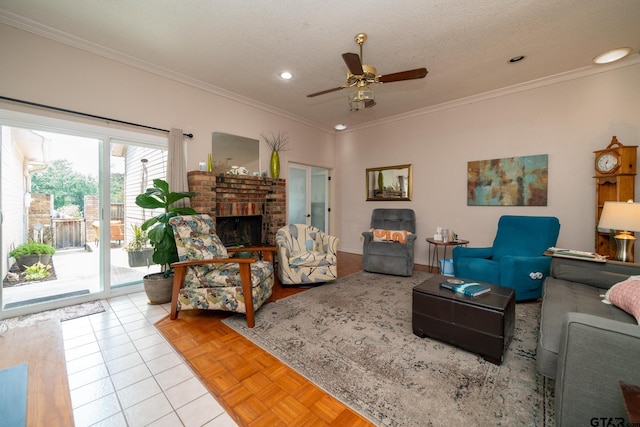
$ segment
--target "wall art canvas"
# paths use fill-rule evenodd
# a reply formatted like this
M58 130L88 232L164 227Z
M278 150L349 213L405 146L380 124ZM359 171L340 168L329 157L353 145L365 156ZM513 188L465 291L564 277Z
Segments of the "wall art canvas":
M476 161L468 161L467 200L467 206L547 206L548 176L548 154Z

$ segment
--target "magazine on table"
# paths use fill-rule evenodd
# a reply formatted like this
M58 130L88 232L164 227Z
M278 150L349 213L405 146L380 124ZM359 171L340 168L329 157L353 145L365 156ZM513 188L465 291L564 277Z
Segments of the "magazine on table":
M452 290L452 291L473 297L484 294L490 291L490 289L488 286L481 284L477 282L464 282L463 280L455 279L451 279L440 283L440 287Z
M584 251L558 248L551 247L546 250L549 252L555 257L579 259L597 262L607 262L607 256L600 255L596 253Z

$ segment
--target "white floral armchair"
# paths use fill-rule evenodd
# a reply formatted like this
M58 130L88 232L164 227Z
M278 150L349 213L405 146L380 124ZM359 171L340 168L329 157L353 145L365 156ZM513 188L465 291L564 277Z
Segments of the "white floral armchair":
M306 284L326 282L337 279L337 247L339 242L338 238L327 234L315 227L302 224L290 224L278 230L275 238L279 264L278 275L281 283L285 285Z
M172 264L174 275L170 318L175 321L181 309L201 309L231 311L246 314L248 327L252 328L255 324L254 313L271 295L274 282L274 273L272 253L266 248L261 247L225 248L215 232L215 225L208 215L173 216L169 222L173 229L180 262ZM264 261L253 258L229 258L229 252L248 251L255 253L263 253ZM251 298L244 297L251 294Z

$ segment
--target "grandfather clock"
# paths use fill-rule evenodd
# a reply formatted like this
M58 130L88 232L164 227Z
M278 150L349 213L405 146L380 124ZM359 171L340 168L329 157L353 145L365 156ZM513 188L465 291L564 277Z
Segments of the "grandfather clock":
M614 135L610 144L604 149L595 151L596 209L595 240L595 252L601 255L607 255L611 259L615 259L616 251L616 245L610 233L597 231L597 227L605 201L626 201L630 199L635 199L635 181L637 157L637 146L623 146Z

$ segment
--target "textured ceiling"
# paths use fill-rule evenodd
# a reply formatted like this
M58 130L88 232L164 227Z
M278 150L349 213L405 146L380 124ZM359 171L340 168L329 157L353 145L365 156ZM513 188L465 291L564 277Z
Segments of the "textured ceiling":
M589 66L594 56L609 49L628 45L636 54L640 47L640 0L465 0L420 0L349 2L342 0L278 0L266 1L244 0L82 0L0 0L0 21L43 34L50 33L81 46L85 40L88 49L107 52L111 57L120 55L131 64L133 58L148 69L157 69L185 80L193 80L215 91L250 100L327 127L340 123L354 126L442 103ZM426 79L375 85L377 106L350 113L347 102L348 89L308 99L307 94L345 84L346 69L341 53L360 51L353 38L359 32L368 33L368 39L364 46L364 63L377 67L378 74L386 74L425 66L429 72ZM281 81L278 76L285 69L295 74L291 81ZM518 55L527 55L523 62L509 64L508 59Z

